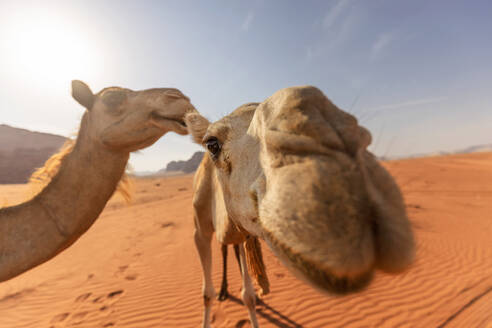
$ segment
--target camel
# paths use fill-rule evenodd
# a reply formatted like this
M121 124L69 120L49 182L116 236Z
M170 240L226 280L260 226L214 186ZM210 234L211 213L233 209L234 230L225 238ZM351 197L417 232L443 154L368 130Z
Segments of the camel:
M108 87L94 95L86 84L80 81L72 81L72 97L86 109L82 118L77 138L73 146L66 148L57 173L40 193L30 200L18 205L0 209L0 281L8 280L52 258L72 244L91 227L114 192L125 171L130 153L151 145L167 132L171 131L184 135L188 133L184 120L185 113L196 111L187 98L178 89L167 88L138 91L117 87Z
M341 295L358 292L368 286L376 269L395 274L405 271L413 261L415 250L413 234L400 191L393 178L367 149L371 141L371 134L358 123L355 117L339 109L317 88L310 86L283 88L263 102L245 104L215 123L211 123L198 113L188 113L184 119L194 140L208 151L197 171L194 181L194 199L195 241L203 270L203 290L204 304L203 327L210 327L211 301L215 293L212 283L210 242L214 230L220 243L238 245L243 277L242 299L247 308L252 327L257 327L254 290L246 266L245 243L255 237L264 240L271 250L293 274L323 292Z

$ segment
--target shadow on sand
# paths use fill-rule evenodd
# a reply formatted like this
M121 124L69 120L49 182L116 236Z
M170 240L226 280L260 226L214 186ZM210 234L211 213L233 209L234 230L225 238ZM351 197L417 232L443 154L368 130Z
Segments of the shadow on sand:
M262 300L257 299L257 306L256 311L258 315L264 318L276 326L280 328L302 328L303 326L297 323L281 313L276 310L267 304ZM242 300L231 295L228 295L228 300L236 303L244 306ZM243 327L247 324L249 320L243 320L236 322L235 328L239 328Z

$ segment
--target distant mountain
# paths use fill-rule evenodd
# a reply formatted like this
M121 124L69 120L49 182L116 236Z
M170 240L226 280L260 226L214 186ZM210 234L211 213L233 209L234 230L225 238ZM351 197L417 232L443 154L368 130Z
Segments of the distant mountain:
M25 183L36 168L41 167L44 163L52 154L56 153L66 140L66 138L58 135L36 132L0 124L0 184L4 184Z
M477 145L471 146L453 151L437 151L429 153L421 153L402 156L387 157L383 156L379 157L380 160L391 160L408 159L415 158L430 157L443 156L455 154L464 154L482 152L492 152L492 144L485 144L481 145Z
M190 173L196 171L204 155L204 152L199 151L194 153L190 159L186 161L172 161L167 164L166 168L159 171L158 173L170 172L174 172L179 171L186 173Z
M485 152L492 152L492 144L485 144L481 145L471 146L457 151L454 153L466 153Z

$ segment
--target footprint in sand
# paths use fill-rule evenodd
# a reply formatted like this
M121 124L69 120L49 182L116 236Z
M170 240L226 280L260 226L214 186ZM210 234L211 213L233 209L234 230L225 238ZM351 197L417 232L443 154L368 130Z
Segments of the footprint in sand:
M117 291L110 292L107 296L108 299L112 299L117 296L123 294L124 290L115 290Z
M422 206L418 204L407 204L408 209L409 208L416 209L422 209Z
M86 317L90 313L94 316L101 316L102 320L106 321L101 327L111 327L116 326L114 319L114 309L112 308L114 304L124 293L124 289L118 289L102 295L95 295L90 292L82 294L75 298L74 304L76 309L80 310L75 313L66 312L58 314L51 318L50 324L49 328L54 328L59 327L59 325L65 326L67 325L72 326L84 324ZM127 266L121 266L119 270L124 271L129 267ZM131 279L136 279L136 274L132 276L128 275ZM107 319L113 320L108 323Z
M103 304L98 310L103 311L107 309L108 308L108 304L105 302L108 300L112 300L111 301L115 300L121 296L124 292L124 290L117 290L107 294L106 296L103 295L95 297L92 301L92 303L96 304ZM105 304L102 303L106 303L106 304Z
M82 302L88 299L91 295L90 291L89 293L85 293L81 295L76 298L75 302Z
M119 277L124 274L125 274L125 272L129 267L129 265L121 265L123 266L119 266L117 271L114 274L114 276Z
M57 315L52 318L51 323L57 323L62 322L71 314L67 312L68 313L62 313Z
M116 271L115 276L119 277L121 275L125 274L125 273L130 266L128 265L123 265L118 267L118 271ZM138 275L139 274L133 273L127 273L125 277L126 280L128 280L132 281L137 279Z
M248 320L243 319L239 321L238 321L236 325L235 324L235 328L240 328L244 327L248 324Z
M94 303L101 303L103 301L104 297L103 296L99 296L95 298L91 301Z
M78 324L82 323L84 318L85 318L88 313L87 311L85 312L81 312L74 314L70 320L70 323L73 324Z
M138 275L136 274L130 274L126 276L125 279L128 280L132 281L137 279Z

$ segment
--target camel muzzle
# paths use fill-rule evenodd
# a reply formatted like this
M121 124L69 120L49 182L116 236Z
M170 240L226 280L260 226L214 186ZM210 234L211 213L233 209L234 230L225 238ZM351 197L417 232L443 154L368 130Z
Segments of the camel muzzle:
M347 162L333 161L323 157L311 157L300 162L271 169L265 173L267 187L264 195L259 202L259 217L264 233L264 238L274 251L295 274L322 290L339 294L358 291L369 284L374 269L375 253L372 217L374 213L365 189L363 175L348 157Z

